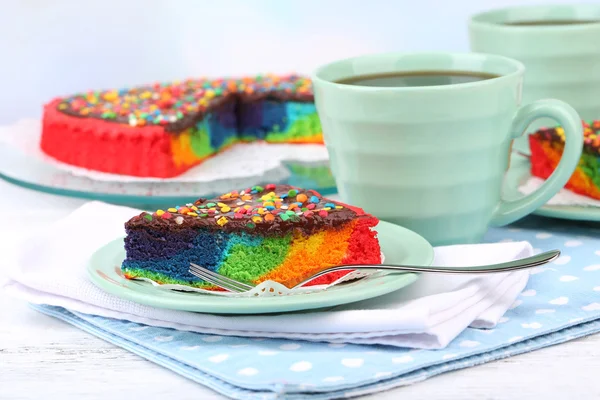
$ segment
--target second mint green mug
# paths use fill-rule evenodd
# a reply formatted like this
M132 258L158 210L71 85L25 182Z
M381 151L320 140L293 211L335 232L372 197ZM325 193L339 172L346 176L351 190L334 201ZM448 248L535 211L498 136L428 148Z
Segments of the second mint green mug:
M489 54L436 52L376 54L337 61L318 68L313 75L315 101L330 159L331 168L342 200L365 209L382 220L402 225L422 235L434 245L480 242L489 226L505 225L523 217L544 204L564 186L576 167L583 147L582 125L579 116L571 106L559 100L539 100L520 108L524 66L516 60ZM552 118L564 127L566 143L562 159L552 176L536 191L518 200L504 201L501 195L503 179L509 161L509 148L512 140L522 135L529 124L542 116ZM338 81L358 76L412 71L465 71L497 75L498 77L474 82L435 86L379 87L342 84Z
M567 102L578 112L582 119L588 121L600 118L600 31L600 4L549 4L545 5L517 6L486 11L472 16L469 22L469 33L471 51L495 54L515 59L523 63L526 68L524 79L523 104L546 98L555 98ZM530 153L527 135L515 140L514 148L525 153ZM530 133L544 126L552 126L553 120L541 119L527 129Z

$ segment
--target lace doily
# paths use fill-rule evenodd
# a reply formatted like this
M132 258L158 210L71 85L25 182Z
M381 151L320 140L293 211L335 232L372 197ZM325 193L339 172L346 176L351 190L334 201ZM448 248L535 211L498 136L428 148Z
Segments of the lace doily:
M563 188L552 198L546 203L547 205L558 206L575 206L596 207L600 207L600 201L584 196L575 193L569 190ZM530 177L524 184L519 187L519 192L520 192L526 195L531 193L538 189L544 182L543 179L536 177Z
M137 280L145 281L160 289L202 293L207 294L229 297L270 297L296 295L314 293L322 291L345 282L357 281L363 278L367 279L376 276L388 275L390 271L380 270L355 270L326 285L315 285L290 289L280 283L273 281L267 281L263 282L247 292L241 293L234 293L230 292L206 290L189 286L173 284L161 284L147 278L134 278ZM385 262L385 255L381 252L381 263Z
M241 293L236 293L221 291L214 291L201 289L183 285L171 284L160 284L148 278L136 278L136 280L140 280L148 282L154 286L161 289L185 291L229 297L273 297L306 294L319 292L340 284L363 278L367 279L372 276L380 276L390 272L377 270L369 271L355 271L349 273L335 281L327 285L317 285L290 289L280 283L273 281L266 281L261 283L249 291Z
M0 127L0 141L13 146L32 158L55 167L78 177L83 177L98 181L123 183L180 182L208 183L226 180L241 181L266 175L273 176L273 181L284 180L289 174L283 163L287 161L293 161L307 163L322 163L328 161L328 154L325 146L316 144L274 144L260 143L238 144L209 159L179 176L170 178L138 177L105 173L78 167L63 163L49 156L42 152L39 145L41 136L41 120L26 119L9 126Z

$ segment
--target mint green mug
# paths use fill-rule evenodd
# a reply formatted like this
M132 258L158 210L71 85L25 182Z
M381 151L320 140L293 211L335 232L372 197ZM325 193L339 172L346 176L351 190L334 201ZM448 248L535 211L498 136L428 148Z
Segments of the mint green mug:
M480 242L489 226L505 225L523 217L545 203L564 186L576 167L583 148L583 133L579 116L571 106L558 100L542 100L520 107L524 66L519 62L502 56L472 53L439 53L376 54L337 61L318 68L313 75L315 101L330 159L330 164L341 198L348 203L361 207L383 220L404 226L422 235L434 245ZM542 116L556 119L564 127L566 139L565 149L558 167L549 179L535 192L518 200L504 201L501 195L503 177L509 163L509 148L512 140L522 135L528 125ZM449 85L413 87L375 87L340 84L339 80L371 74L395 73L399 71L466 71L499 75L495 78L474 82Z
M512 7L487 11L472 16L469 22L470 47L472 51L496 54L512 58L522 62L526 67L523 90L523 105L542 98L554 98L570 103L584 120L600 119L600 5L582 4L578 5L540 5ZM526 135L515 141L515 149L529 154L529 145ZM527 130L531 133L543 126L555 125L554 121L547 119L541 119Z

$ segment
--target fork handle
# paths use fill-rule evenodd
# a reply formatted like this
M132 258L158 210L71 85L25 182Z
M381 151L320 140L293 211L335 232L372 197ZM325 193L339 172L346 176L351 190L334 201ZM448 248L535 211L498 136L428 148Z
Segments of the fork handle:
M454 266L445 267L437 266L415 266L391 264L358 265L354 264L342 265L329 268L322 271L314 275L294 287L299 287L321 276L332 272L346 270L386 270L406 272L440 273L461 274L472 274L495 273L512 271L530 268L542 265L552 261L560 255L560 250L552 250L540 254L525 258L501 263L487 265L458 267Z

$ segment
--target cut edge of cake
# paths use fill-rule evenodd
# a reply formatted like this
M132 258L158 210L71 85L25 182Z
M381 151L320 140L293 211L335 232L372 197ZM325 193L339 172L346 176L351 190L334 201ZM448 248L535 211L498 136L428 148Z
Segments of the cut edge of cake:
M246 191L232 192L213 199L200 199L194 203L150 213L142 213L126 222L125 248L127 256L122 265L123 272L129 279L146 278L159 283L177 284L210 289L215 289L188 272L190 261L235 279L254 284L269 280L291 287L327 267L344 264L381 264L381 250L375 229L378 219L359 208L322 197L318 192L284 185L267 185L249 188L250 198ZM332 283L351 271L340 271L311 281L311 285ZM240 212L250 206L249 212Z

